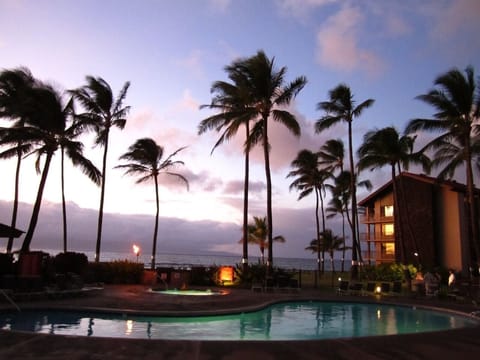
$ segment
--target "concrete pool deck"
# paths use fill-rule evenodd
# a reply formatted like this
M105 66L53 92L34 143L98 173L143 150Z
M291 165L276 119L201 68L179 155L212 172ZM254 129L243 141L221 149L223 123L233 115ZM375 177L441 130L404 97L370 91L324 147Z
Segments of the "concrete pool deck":
M309 341L206 341L121 339L66 336L0 331L0 359L66 359L70 360L83 359L205 359L246 360L261 359L265 360L276 359L443 359L457 358L474 359L480 354L480 327L468 328L429 333L361 338ZM464 304L446 300L440 301L435 299L399 297L382 297L380 300L371 296L338 296L332 293L313 289L303 289L297 293L259 293L241 289L232 289L229 295L201 297L163 295L149 292L147 286L129 285L127 286L106 286L103 290L84 296L50 300L26 301L19 303L20 308L41 308L98 309L128 312L140 312L152 314L198 314L228 312L239 312L265 306L272 301L289 300L318 300L383 302L448 309L468 314L480 309L472 304ZM2 299L0 303L0 310L13 307Z

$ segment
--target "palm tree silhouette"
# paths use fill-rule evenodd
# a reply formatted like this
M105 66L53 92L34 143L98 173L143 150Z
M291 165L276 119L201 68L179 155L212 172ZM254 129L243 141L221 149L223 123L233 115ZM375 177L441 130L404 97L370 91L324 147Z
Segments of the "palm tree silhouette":
M188 188L189 184L187 179L182 175L171 170L178 165L184 165L183 161L173 160L176 155L186 147L181 147L164 159L164 148L160 146L151 138L143 138L137 140L134 144L130 146L127 152L122 155L119 159L129 161L129 163L116 166L115 168L125 169L125 174L139 176L136 183L141 183L153 180L155 189L156 207L155 226L153 236L153 243L151 259L151 269L155 269L155 264L157 240L159 216L159 200L158 179L161 174L174 177L184 182Z
M314 239L311 241L309 246L304 249L313 253L321 251L328 253L330 258L332 270L331 272L332 280L332 286L333 286L335 270L334 259L334 255L335 251L345 250L344 238L334 235L331 229L326 229L320 233L319 239Z
M407 203L403 187L398 188L396 179L398 170L399 175L402 169L408 170L410 163L421 164L427 172L428 171L430 162L428 158L421 153L413 153L413 149L415 138L407 135L400 136L395 127L387 127L382 129L369 131L364 136L363 144L358 148L358 169L361 171L367 168L374 169L389 165L391 169L391 177L393 189L394 207L394 232L396 249L399 249L401 260L404 265L410 260L406 250L405 237L402 235L403 230L401 225L403 222L408 223L408 211L406 211ZM410 238L413 243L414 251L421 256L415 236L413 231L410 231ZM403 204L404 211L401 209L400 204ZM404 201L398 201L401 196Z
M326 170L332 173L332 176L338 169L341 173L344 169L344 159L345 153L343 140L339 139L329 139L320 149L318 153L319 159L319 165L323 167Z
M209 105L203 105L199 108L208 108L220 111L220 112L201 121L198 128L198 133L202 134L209 130L215 129L218 132L222 131L221 135L212 149L212 153L220 145L224 142L235 136L241 126L245 126L245 152L244 175L243 226L243 246L242 263L245 272L248 267L248 210L249 188L249 160L250 146L248 143L248 139L250 131L250 122L256 118L256 111L248 106L251 102L248 90L245 86L245 80L242 76L241 72L237 72L237 62L233 62L232 65L226 67L225 69L232 83L222 81L218 81L213 84L211 88L211 93L216 94Z
M254 222L249 224L248 229L248 243L255 244L259 246L261 257L261 263L264 264L264 254L265 248L268 248L268 229L267 224L266 217L259 217L253 216ZM273 241L283 243L287 240L281 235L279 235L272 238ZM241 239L240 241L242 242L245 240Z
M296 136L300 136L300 127L294 115L281 107L289 105L292 99L302 90L306 83L306 78L302 76L285 85L285 76L287 68L283 67L278 70L275 68L274 57L270 60L263 51L258 51L255 56L236 62L236 71L245 82L243 86L248 89L248 96L250 100L248 112L255 111L256 122L250 134L248 142L249 146L261 143L263 148L265 167L267 194L267 216L266 214L268 247L267 271L270 271L273 265L273 244L272 187L269 152L271 148L268 135L269 118L286 126L288 130Z
M58 140L61 152L61 180L62 208L63 230L63 251L67 252L68 248L67 243L68 234L67 227L66 204L65 195L65 155L67 155L70 159L73 165L81 168L82 172L88 176L96 185L100 185L102 176L100 171L96 167L90 160L83 156L84 144L76 139L85 132L86 128L82 119L75 116L73 102L73 98L70 99L64 109L67 121L70 120L71 122L70 126L63 131Z
M11 126L18 128L22 128L25 123L26 102L28 98L28 93L36 81L29 69L23 67L10 70L5 70L0 73L0 118L5 118L16 122ZM0 159L8 159L13 157L17 158L15 175L14 196L11 224L12 229L16 227L17 214L18 210L19 188L20 173L22 157L31 150L32 144L25 144L21 140L13 147L5 150L0 153ZM12 251L14 237L9 237L7 244L6 252L9 253ZM0 139L5 135L5 131L0 128Z
M33 208L31 219L22 245L21 252L28 252L38 220L44 190L50 166L54 154L60 146L65 148L67 156L71 158L73 163L86 167L81 169L89 175L95 176L94 171L88 166L89 161L83 157L81 143L72 140L65 136L67 118L69 114L69 106L64 105L59 91L52 86L36 80L34 84L25 95L26 96L23 113L24 127L13 127L2 130L3 134L1 141L1 145L12 145L16 148L19 142L31 145L31 154L37 154L35 165L37 173L42 173L36 198ZM41 159L45 154L45 161L41 170Z
M299 152L296 158L292 161L291 166L295 168L295 170L290 171L287 177L297 177L290 185L290 190L297 189L300 193L297 200L300 200L314 192L316 205L315 209L316 227L316 235L318 242L320 238L320 233L319 210L321 210L322 218L322 231L325 231L324 195L325 191L325 181L331 176L330 172L318 168L319 158L318 154L306 149ZM323 272L323 267L324 251L318 248L317 260L319 273Z
M419 118L411 120L407 125L405 132L408 134L419 131L441 132L441 134L424 146L421 151L436 150L433 166L439 166L448 163L440 173L440 177L451 177L460 164L465 166L467 191L467 213L471 246L475 253L476 260L480 259L480 242L478 224L478 218L474 198L473 159L474 149L478 149L478 135L480 131L479 119L480 115L480 95L478 79L476 83L474 70L472 66L468 66L465 70L465 77L459 69L454 68L436 78L434 82L435 87L426 94L420 95L416 98L436 108L436 112L431 119Z
M110 131L113 126L123 130L126 123L126 117L130 108L129 106L122 107L130 84L126 82L115 99L113 92L110 86L104 79L97 77L87 76L86 79L87 84L80 88L70 91L74 98L80 102L87 112L81 115L85 122L90 127L96 131L95 145L104 147L102 166L102 176L100 202L97 233L95 256L95 261L99 263L101 245L104 201L105 192L107 161Z
M361 115L363 111L374 103L374 99L368 99L357 105L354 100L350 89L346 84L341 84L329 91L329 101L320 102L317 106L319 110L323 110L326 114L319 119L315 124L315 132L321 132L342 121L347 122L348 130L349 156L351 180L350 178L351 208L351 216L352 224L351 228L352 236L352 262L351 275L352 279L357 279L358 275L358 259L360 255L357 233L357 211L356 188L356 181L355 166L353 156L353 145L352 126L353 120Z

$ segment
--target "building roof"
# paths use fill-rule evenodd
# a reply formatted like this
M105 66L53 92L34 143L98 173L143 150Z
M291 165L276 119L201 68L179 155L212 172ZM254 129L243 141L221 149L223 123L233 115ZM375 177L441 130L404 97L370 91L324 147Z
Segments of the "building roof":
M428 176L423 174L415 174L407 172L402 172L397 178L400 176L410 178L417 181L429 184L442 186L448 187L453 191L466 193L466 185L457 182L452 180L441 180L437 178ZM372 193L365 198L358 202L358 206L365 206L369 203L377 198L386 194L392 191L392 179ZM480 190L475 189L477 193Z
M5 237L7 238L12 237L16 237L14 238L21 236L24 232L22 231L7 225L0 223L0 237Z

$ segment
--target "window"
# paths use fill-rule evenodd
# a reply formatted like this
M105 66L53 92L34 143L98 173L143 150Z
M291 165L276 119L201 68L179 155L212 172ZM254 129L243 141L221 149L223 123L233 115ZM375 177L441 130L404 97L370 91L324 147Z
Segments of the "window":
M383 243L382 246L382 255L394 256L395 254L395 244L393 243Z
M382 235L385 236L393 236L394 234L394 224L390 223L386 223L388 224L382 224Z
M393 215L393 205L386 205L381 207L381 215L384 217L392 217Z

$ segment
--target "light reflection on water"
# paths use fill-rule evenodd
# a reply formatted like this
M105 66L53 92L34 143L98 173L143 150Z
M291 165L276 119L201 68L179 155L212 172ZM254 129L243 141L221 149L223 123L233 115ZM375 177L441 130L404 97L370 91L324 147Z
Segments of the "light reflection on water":
M41 313L28 311L17 313L0 313L0 329L67 335L129 338L209 340L297 340L320 339L415 333L465 327L480 326L479 322L471 318L450 314L411 308L371 304L312 302L296 302L271 305L262 311L230 315L195 317L154 317L92 313L46 311Z

